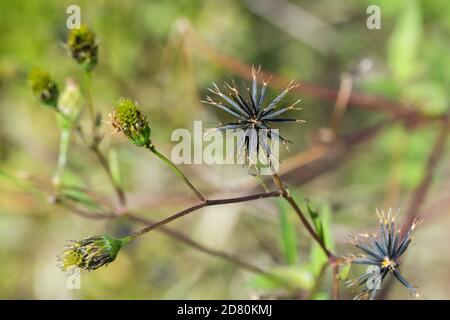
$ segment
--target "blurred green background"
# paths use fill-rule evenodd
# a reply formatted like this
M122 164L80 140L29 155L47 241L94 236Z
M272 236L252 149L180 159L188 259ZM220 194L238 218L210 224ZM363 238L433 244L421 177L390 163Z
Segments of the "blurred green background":
M450 58L450 2L445 0L321 1L215 1L14 1L0 0L0 299L181 299L306 298L324 261L293 212L277 201L271 200L208 208L177 221L171 225L206 246L231 253L264 269L276 270L294 284L294 291L218 258L202 253L158 232L151 232L124 249L114 263L95 272L82 275L81 290L67 290L65 275L56 268L56 255L69 240L105 233L124 235L142 226L125 220L86 220L48 202L51 193L50 180L56 166L59 140L59 129L53 112L39 105L29 91L26 78L30 68L36 66L49 71L61 87L69 77L83 84L83 71L69 58L62 45L66 38L66 7L72 3L80 6L82 23L94 30L99 38L99 64L93 74L93 102L105 121L120 96L131 97L138 101L151 122L153 142L167 155L175 144L169 139L175 128L192 128L194 119L210 123L224 118L223 113L200 103L211 84L241 78L230 66L262 65L263 69L287 79L338 89L343 74L351 74L354 91L388 98L426 117L439 117L449 112ZM386 126L372 139L352 150L339 165L305 184L290 184L299 200L309 198L319 211L338 255L355 252L347 243L346 234L376 228L375 208L399 208L406 212L414 192L424 178L426 161L441 127L438 122L431 122L419 127L409 127L397 122ZM420 212L425 221L418 229L415 242L405 256L402 274L428 299L450 299L449 211L450 155L446 151L433 174L433 182ZM104 140L101 145L102 151L117 158L131 210L152 219L162 218L195 202L177 177L152 155L134 147L120 135L110 135L111 127L103 123ZM286 160L317 145L317 136L327 131L335 102L306 93L290 93L286 103L302 97L300 116L307 124L281 126L282 135L295 142L280 156ZM191 165L182 168L199 188L212 197L223 197L248 193L255 180L240 166ZM92 155L74 134L70 148L65 179L115 202L107 177ZM347 108L340 131L345 136L389 119L390 112L361 109L357 104ZM370 31L366 26L367 8L371 3L380 6L382 29ZM329 299L331 276L328 272L313 298ZM395 282L387 298L410 298L407 290ZM352 293L342 285L342 298L352 298ZM350 276L356 276L363 269L353 268ZM280 88L271 88L270 95L274 97Z

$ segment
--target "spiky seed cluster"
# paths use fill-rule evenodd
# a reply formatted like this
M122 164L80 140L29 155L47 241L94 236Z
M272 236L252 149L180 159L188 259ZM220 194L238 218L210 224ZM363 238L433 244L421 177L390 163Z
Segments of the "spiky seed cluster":
M117 132L123 132L126 137L137 146L150 146L151 142L150 138L151 130L147 119L138 108L137 104L131 100L122 98L119 101L117 108L110 115L110 122Z
M59 91L58 87L56 83L51 77L49 73L41 69L37 68L34 68L30 71L28 79L29 85L35 97L42 103L46 105L55 108L58 106Z
M256 70L252 68L252 89L248 88L245 94L238 91L233 80L233 85L225 84L229 91L228 94L224 94L214 82L209 91L223 100L223 102L215 100L209 96L206 96L206 100L201 102L215 106L225 111L235 117L236 121L229 122L214 129L221 132L234 131L240 131L238 146L239 151L243 153L244 158L251 164L256 162L261 150L268 160L273 160L273 156L269 141L273 139L280 141L286 145L289 141L285 139L279 134L272 130L271 124L283 122L305 122L294 118L278 117L289 110L300 110L294 107L301 101L298 100L290 106L281 109L277 109L279 104L289 91L298 86L291 83L271 102L264 107L264 102L268 81L264 81L261 89L258 93L258 87L257 82L260 77L260 69Z
M114 261L120 249L127 242L122 239L115 239L107 235L96 236L80 240L73 240L58 257L58 265L62 271L69 272L75 268L79 268L86 271L90 271L95 270Z
M379 287L378 285L368 286L368 283L377 284L381 286L386 277L391 274L403 285L407 288L414 297L419 297L416 289L407 282L400 273L399 268L400 264L399 259L407 249L412 240L413 233L419 221L415 220L402 238L400 234L400 230L395 221L397 213L393 214L391 209L387 213L376 210L380 220L380 225L379 232L374 234L361 234L357 236L351 236L352 244L364 253L357 256L353 256L347 257L347 262L354 264L360 264L376 267L376 275L372 272L368 272L356 279L347 282L349 286L360 290L359 294L354 299L373 299Z
M97 64L98 58L98 45L95 34L90 30L82 25L80 28L71 30L67 40L66 47L71 57L78 63L87 71L91 71Z

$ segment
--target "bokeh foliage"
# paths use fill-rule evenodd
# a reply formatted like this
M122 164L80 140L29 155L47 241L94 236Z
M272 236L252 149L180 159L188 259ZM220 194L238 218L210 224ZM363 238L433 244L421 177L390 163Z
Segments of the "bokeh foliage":
M82 290L68 291L65 286L65 276L57 270L55 255L64 241L101 233L124 234L139 227L126 221L92 221L83 219L47 202L49 183L56 165L59 135L54 113L40 107L28 90L26 76L33 66L44 68L62 86L68 76L83 84L83 72L67 55L62 45L66 37L66 7L71 4L80 5L83 23L97 32L99 40L99 63L93 75L93 99L104 120L120 96L130 96L137 100L151 123L153 142L168 153L174 144L170 139L172 130L183 126L191 130L193 120L216 121L224 115L199 103L210 83L237 77L182 34L187 22L217 51L249 65L261 65L275 74L337 88L342 71L352 71L364 57L372 59L374 68L354 81L354 90L384 96L429 115L449 113L450 58L450 2L445 0L309 1L290 1L324 21L340 35L333 41L333 50L319 52L251 11L245 1L64 1L0 1L0 283L0 298L247 298L256 293L269 296L284 289L262 277L253 275L219 259L207 256L156 232L149 234L125 250L113 265L82 276ZM375 226L374 207L408 207L411 193L423 179L425 163L438 130L437 124L414 129L397 124L387 126L377 138L357 149L336 169L295 190L298 200L308 198L319 211L327 236L331 238L338 253L346 253L345 233ZM270 200L264 202L209 209L173 225L204 244L236 254L293 282L299 291L311 289L323 262L320 250L313 245L289 208ZM192 201L182 184L154 158L136 149L121 137L108 135L112 130L105 124L102 149L108 151L117 179L126 187L133 209L153 219L164 217ZM437 207L448 194L450 172L446 164L438 168L424 211L430 218L418 232L418 240L406 259L404 272L427 298L449 298L450 257L446 245L450 239L446 229L450 226L448 203ZM333 103L304 95L300 115L308 123L299 127L286 125L280 130L295 144L281 154L283 159L309 148L319 128L327 126ZM72 138L65 181L96 191L106 197L113 194L104 174L76 137ZM239 166L193 166L185 168L201 188L212 194L238 189L252 178ZM378 123L387 115L351 107L345 115L342 130L344 134ZM379 4L382 15L382 30L368 30L365 25L368 4ZM261 237L273 246L282 259L274 261L257 240ZM329 274L314 298L329 298ZM408 294L395 287L392 297L405 298ZM293 102L298 97L293 94L285 102ZM448 164L448 153L441 163ZM435 213L426 211L434 206ZM270 89L272 97L278 92Z

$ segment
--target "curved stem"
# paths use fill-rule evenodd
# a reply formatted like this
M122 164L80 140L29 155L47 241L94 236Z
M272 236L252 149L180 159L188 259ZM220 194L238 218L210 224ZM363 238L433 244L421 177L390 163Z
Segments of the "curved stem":
M146 147L153 153L170 167L185 183L192 191L201 202L204 203L206 202L206 198L196 189L188 179L173 162L156 150L156 148L152 145L150 145Z

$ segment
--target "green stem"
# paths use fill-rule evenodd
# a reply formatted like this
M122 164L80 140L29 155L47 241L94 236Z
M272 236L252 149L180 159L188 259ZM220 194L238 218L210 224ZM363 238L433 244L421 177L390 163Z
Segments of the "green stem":
M59 152L57 169L53 178L53 183L55 186L59 186L61 184L63 175L67 160L67 155L69 146L70 138L70 129L65 128L61 130Z
M135 238L134 236L127 236L125 237L124 237L118 240L122 241L121 242L122 246L126 244Z
M89 114L91 119L92 129L92 133L94 136L96 125L96 117L93 105L91 92L92 82L92 76L91 72L85 72L85 82L86 96Z
M166 157L157 151L155 147L152 145L150 145L146 147L153 153L170 167L185 183L192 191L201 202L203 203L207 200L206 199L192 184L188 179L180 170L177 166Z

